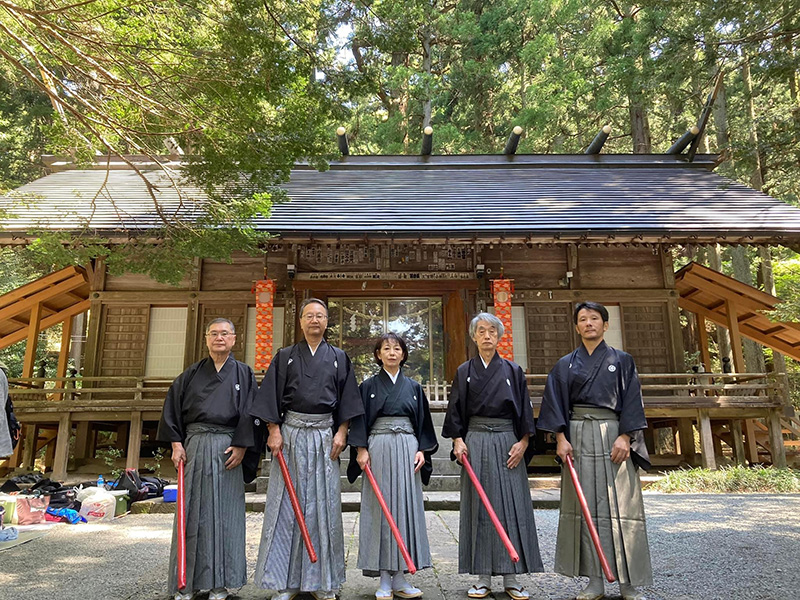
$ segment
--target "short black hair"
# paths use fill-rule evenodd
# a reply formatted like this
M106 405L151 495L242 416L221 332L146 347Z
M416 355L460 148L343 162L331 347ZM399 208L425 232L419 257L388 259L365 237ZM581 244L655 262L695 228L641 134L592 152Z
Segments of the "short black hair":
M382 366L382 362L379 356L381 349L385 341L393 341L399 344L403 352L403 358L401 359L400 366L403 366L406 362L408 358L408 350L406 342L400 336L393 332L387 332L379 337L376 341L373 352L376 363Z
M574 324L578 324L578 315L581 310L585 309L594 311L600 314L604 323L609 321L609 314L605 306L599 303L589 301L579 302L575 308L573 316Z

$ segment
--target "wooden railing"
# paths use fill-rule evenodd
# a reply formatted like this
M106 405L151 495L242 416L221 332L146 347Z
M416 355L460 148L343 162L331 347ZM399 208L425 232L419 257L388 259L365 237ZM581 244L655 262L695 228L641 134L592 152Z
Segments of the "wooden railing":
M38 411L47 412L60 412L65 410L153 410L161 407L172 380L160 378L136 377L91 377L65 378L13 378L9 380L11 393L19 413ZM660 374L640 374L645 407L649 409L664 408L736 408L780 406L785 390L780 375L758 373L732 374L714 373L664 373ZM432 381L423 386L432 408L438 410L445 409L451 387L447 381ZM530 374L526 376L534 408L539 409L547 374Z
M796 434L800 429L800 421L793 421L785 432L782 426L781 409L785 392L784 379L781 375L757 373L733 374L711 373L662 373L658 374L640 374L646 414L656 425L684 427L693 446L692 422L696 422L701 435L704 464L713 465L712 421L730 420L732 427L743 420L746 426L751 427L747 420L764 419L772 449L781 453L774 456L776 464L785 464L782 433ZM9 383L17 414L23 424L58 423L60 447L56 449L55 470L60 473L66 472L67 448L72 421L105 421L130 422L131 434L128 441L128 466L137 465L143 421L157 419L172 380L160 378L134 377L12 378ZM432 410L439 412L445 411L451 387L448 382L435 381L424 385ZM538 415L547 375L543 374L526 375L535 413ZM757 458L757 450L750 453Z

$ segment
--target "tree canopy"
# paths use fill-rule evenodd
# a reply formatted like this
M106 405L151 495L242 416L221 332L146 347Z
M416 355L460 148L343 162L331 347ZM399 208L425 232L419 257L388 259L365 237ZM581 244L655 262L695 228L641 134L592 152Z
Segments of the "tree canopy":
M434 153L499 152L514 125L526 129L518 152L580 152L604 124L613 126L606 152L662 152L696 121L718 74L724 79L699 150L723 154L722 172L793 204L800 198L800 110L797 48L800 31L797 0L689 0L684 2L596 0L313 0L145 1L129 0L53 0L42 2L0 0L0 148L0 182L7 190L43 173L42 153L65 154L80 163L107 156L183 154L185 168L171 173L179 187L184 178L205 192L205 199L185 197L185 203L197 203L202 219L190 224L164 214L162 229L141 240L133 231L130 243L112 247L88 231L72 239L45 235L32 247L45 262L82 261L93 255L108 254L111 269L137 269L168 281L195 256L225 257L234 249L255 250L264 239L247 225L254 214L267 214L294 162L305 160L322 168L335 148L333 130L343 124L355 153L417 153L425 125L434 127Z

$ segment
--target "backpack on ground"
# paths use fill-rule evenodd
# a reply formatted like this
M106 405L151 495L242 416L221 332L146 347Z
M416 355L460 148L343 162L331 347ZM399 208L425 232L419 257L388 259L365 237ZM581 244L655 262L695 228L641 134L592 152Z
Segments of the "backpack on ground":
M159 498L163 496L164 488L169 482L158 477L142 476L141 479L144 485L148 487L147 498Z
M120 490L125 490L128 492L129 504L135 502L147 499L149 496L149 487L143 482L136 469L128 468L121 474L114 484L113 489Z

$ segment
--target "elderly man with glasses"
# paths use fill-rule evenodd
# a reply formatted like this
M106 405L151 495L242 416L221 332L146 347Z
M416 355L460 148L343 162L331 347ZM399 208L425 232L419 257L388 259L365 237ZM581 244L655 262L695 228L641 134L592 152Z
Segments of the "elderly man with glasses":
M172 444L172 461L177 468L181 462L185 463L185 480L187 585L182 591L177 587L177 518L172 540L169 580L169 589L176 600L190 600L197 591L210 590L209 600L222 600L228 596L227 588L241 588L246 582L245 531L245 492L241 463L246 449L254 444L254 428L249 413L257 388L253 371L249 366L233 358L231 352L236 340L235 328L230 320L219 318L209 322L205 337L210 356L192 365L174 381L168 392L158 429L157 440Z
M267 445L272 453L283 452L297 493L318 561L312 564L306 554L281 473L274 460L269 480L262 535L254 582L261 588L279 591L273 600L290 600L302 592L309 592L318 600L332 600L345 581L344 549L338 457L346 445L349 421L365 412L350 360L344 351L328 344L323 337L328 323L328 310L323 301L311 297L300 305L300 326L305 338L293 346L279 350L274 358L258 392L252 412L268 424L269 434Z
M491 594L491 576L503 575L503 587L512 600L528 600L529 594L517 580L517 575L543 571L526 468L532 454L535 429L532 407L524 373L519 365L500 356L496 351L504 332L503 323L494 315L480 312L471 322L468 333L478 348L478 355L459 366L453 384L442 432L443 437L454 439L451 458L462 462L465 455L470 462L502 524L519 555L519 562L512 562L494 528L486 510L481 505L476 490L464 472L461 477L459 548L459 573L469 573L478 576L477 582L466 592L469 598L485 598Z

